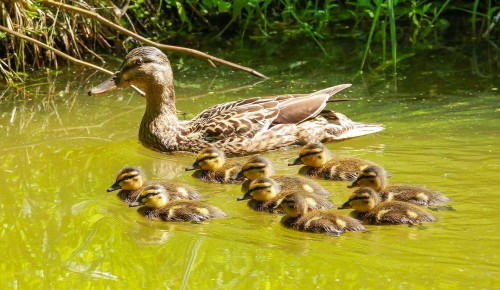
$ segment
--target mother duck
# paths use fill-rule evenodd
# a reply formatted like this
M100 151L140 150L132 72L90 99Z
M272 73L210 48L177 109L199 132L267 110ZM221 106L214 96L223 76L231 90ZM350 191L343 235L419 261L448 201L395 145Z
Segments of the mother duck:
M352 85L344 84L328 88L309 94L289 94L267 97L258 97L219 104L202 111L190 121L179 121L176 114L174 83L173 75L169 60L163 52L154 47L138 47L129 52L118 71L111 79L91 89L88 95L96 95L132 85L136 86L144 91L146 100L146 110L141 122L139 133L139 140L145 147L162 152L182 151L197 152L208 147L216 147L224 151L229 156L241 156L280 148L292 145L302 145L313 142L331 142L373 133L383 130L383 125L354 122L342 114L324 109L331 96Z

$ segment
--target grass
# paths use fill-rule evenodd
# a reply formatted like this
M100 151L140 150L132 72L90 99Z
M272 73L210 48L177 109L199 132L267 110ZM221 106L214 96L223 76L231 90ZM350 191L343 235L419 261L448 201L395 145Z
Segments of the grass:
M238 39L242 45L249 46L285 45L290 40L303 39L313 42L321 53L328 54L322 43L337 38L351 38L364 41L366 46L360 57L360 72L387 63L386 56L390 53L391 69L395 74L399 60L398 53L408 54L401 47L409 48L426 46L433 47L441 41L441 37L450 24L450 19L461 18L456 24L468 19L471 23L470 30L463 33L476 37L482 34L491 38L498 37L498 29L494 24L493 20L500 6L494 6L493 1L446 1L442 2L409 0L358 0L354 1L244 0L233 1L213 0L196 1L190 0L140 0L131 4L128 0L110 1L91 0L74 2L63 0L62 2L94 11L118 24L152 40L167 43L188 43L192 46L198 46L201 38L216 43ZM99 59L98 52L120 52L138 44L121 34L83 16L44 5L45 0L0 1L0 22L3 26L34 38L77 58L82 58L89 55ZM23 72L29 69L42 67L57 68L61 60L53 53L48 52L35 45L2 32L0 39L0 56L0 73L5 80L23 79L17 72ZM481 23L481 32L477 27Z

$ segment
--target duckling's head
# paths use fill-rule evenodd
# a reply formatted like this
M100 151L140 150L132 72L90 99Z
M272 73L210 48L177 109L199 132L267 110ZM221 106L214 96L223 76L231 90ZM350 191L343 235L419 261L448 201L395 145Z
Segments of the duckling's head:
M89 95L94 95L108 92L115 89L132 85L139 87L146 92L146 96L150 95L148 91L166 88L173 90L173 75L169 60L165 54L160 50L154 47L145 46L136 48L130 51L125 58L118 72L116 72L112 78L95 87L89 91Z
M367 187L363 187L353 192L349 199L343 205L338 208L341 209L345 209L352 208L361 213L367 212L374 208L378 204L382 201L379 194L372 189Z
M248 191L244 194L237 198L238 201L249 199L253 199L259 201L268 201L275 197L279 193L281 189L278 183L270 178L264 177L260 177L250 183Z
M323 166L331 157L330 152L320 143L313 143L309 144L302 148L299 154L299 157L292 162L288 164L289 166L303 164L310 167L318 168Z
M162 185L157 183L153 183L143 188L140 192L136 200L130 203L129 206L132 207L143 205L154 208L160 208L164 206L169 202L169 198L166 189Z
M109 192L120 189L127 190L136 190L143 186L146 178L142 168L135 166L129 166L121 169L118 174L115 182L112 186L107 189L107 192Z
M382 191L386 187L388 175L387 171L383 168L379 166L368 166L359 172L356 180L352 184L348 186L348 188L361 187L368 187L373 189L378 192Z
M197 156L196 161L190 166L185 169L186 171L195 170L200 170L213 171L218 169L222 167L226 161L225 154L221 151L215 148L206 148L201 151Z
M307 203L303 195L299 193L293 193L285 195L281 200L279 200L274 208L281 208L285 214L291 217L297 217L302 215L306 213L308 209Z
M271 163L269 160L259 155L258 155L249 159L242 167L241 171L236 175L236 179L242 178L243 176L251 180L254 180L261 177L268 177L273 175L274 173Z

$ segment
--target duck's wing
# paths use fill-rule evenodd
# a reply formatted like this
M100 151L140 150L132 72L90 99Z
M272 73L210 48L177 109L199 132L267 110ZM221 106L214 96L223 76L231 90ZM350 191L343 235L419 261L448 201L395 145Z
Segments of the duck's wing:
M307 95L292 95L291 98L281 101L279 105L280 113L278 117L274 120L273 125L280 124L297 124L309 119L313 118L320 114L326 106L327 102L334 101L329 99L335 94L351 86L351 84L343 84L324 89Z
M201 113L185 126L186 130L191 133L196 133L201 135L200 137L210 142L223 139L230 137L252 137L259 132L267 130L278 115L280 111L278 107L279 102L271 99L254 98L251 99L223 104L209 108Z
M285 94L276 96L258 97L221 104L208 108L193 118L185 127L188 132L201 134L205 140L210 141L225 139L231 136L246 137L252 137L256 134L264 131L275 125L284 124L297 124L318 115L324 108L332 95L350 86L349 84L343 84L325 89L306 95Z

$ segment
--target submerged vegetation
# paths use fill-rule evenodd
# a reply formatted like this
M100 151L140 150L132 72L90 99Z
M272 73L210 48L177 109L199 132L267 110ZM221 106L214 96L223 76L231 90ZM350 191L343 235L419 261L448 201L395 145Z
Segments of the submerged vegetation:
M282 44L290 40L309 39L323 54L329 54L322 43L340 38L349 38L366 44L360 60L360 71L372 67L392 67L395 71L397 62L409 56L408 51L415 49L438 47L458 37L470 40L499 38L500 7L493 1L476 1L359 0L355 1L241 0L234 1L214 0L168 0L108 1L90 0L78 2L63 0L63 3L84 9L153 41L172 44L179 43L189 47L206 46L223 41L246 47L274 43ZM57 67L60 60L55 53L15 36L12 31L28 36L79 59L89 56L97 57L100 52L117 53L137 45L137 40L105 25L100 21L61 7L54 6L52 1L40 0L12 0L0 2L0 73L5 79L20 78L17 73L40 67Z

